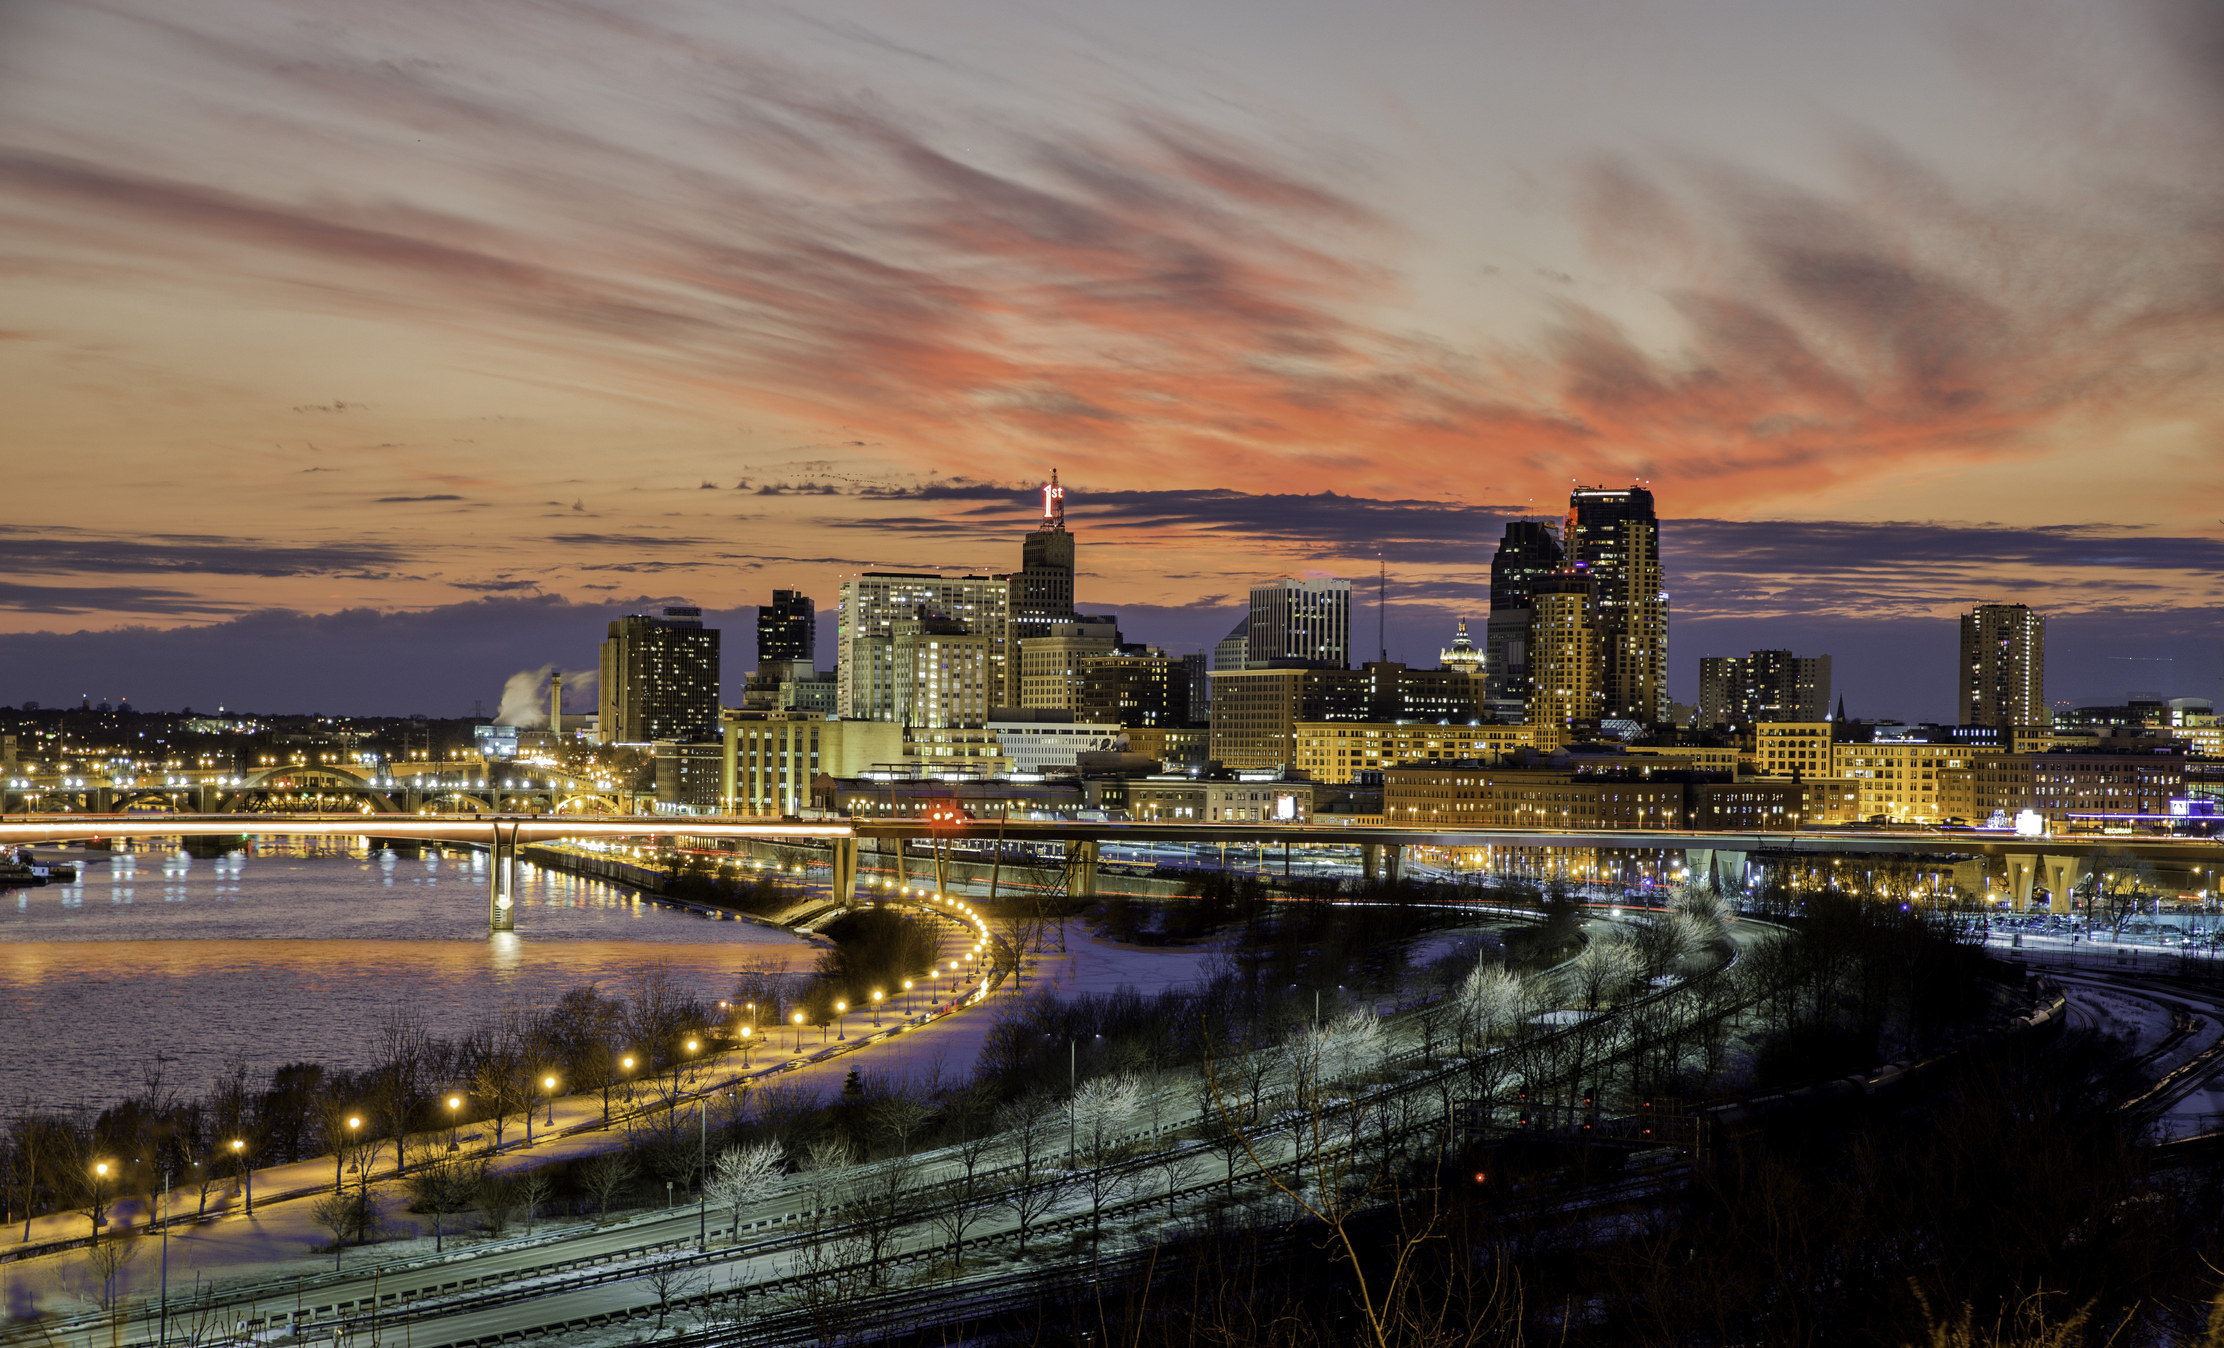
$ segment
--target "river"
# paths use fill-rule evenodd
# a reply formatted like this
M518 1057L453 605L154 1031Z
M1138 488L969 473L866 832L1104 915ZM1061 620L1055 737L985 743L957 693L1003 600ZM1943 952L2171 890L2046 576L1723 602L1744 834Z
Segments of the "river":
M591 983L615 992L659 964L685 989L714 1001L730 992L736 972L748 963L808 968L816 952L787 932L657 905L608 882L520 864L517 932L491 938L486 931L486 857L464 850L393 851L272 839L214 858L195 858L169 847L82 855L79 880L0 894L0 1115L33 1103L98 1106L141 1092L146 1071L159 1064L167 1089L197 1093L233 1058L244 1058L257 1081L284 1062L312 1060L347 1068L363 1066L382 1019L395 1007L414 1007L434 1033L456 1036L512 1003L547 1004L570 987Z

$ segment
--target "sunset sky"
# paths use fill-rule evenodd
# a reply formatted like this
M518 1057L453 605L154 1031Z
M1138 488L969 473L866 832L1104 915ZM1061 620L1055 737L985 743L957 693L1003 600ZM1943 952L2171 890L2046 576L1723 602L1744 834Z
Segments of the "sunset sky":
M608 614L680 599L722 615L730 689L755 659L747 612L775 587L806 589L830 616L839 577L867 568L1014 568L1039 479L1059 470L1081 542L1083 608L1119 611L1128 637L1193 650L1224 633L1250 580L1282 572L1364 577L1359 626L1372 646L1377 558L1388 569L1390 655L1432 664L1457 615L1484 615L1489 555L1506 517L1559 511L1571 483L1651 486L1663 512L1675 695L1694 698L1698 657L1771 644L1833 655L1856 715L1950 716L1953 615L1975 599L2025 600L2050 615L2050 696L2224 695L2224 10L2202 1L1529 0L1331 5L1305 0L747 4L0 0L0 686L0 699L462 715L521 666L588 666Z

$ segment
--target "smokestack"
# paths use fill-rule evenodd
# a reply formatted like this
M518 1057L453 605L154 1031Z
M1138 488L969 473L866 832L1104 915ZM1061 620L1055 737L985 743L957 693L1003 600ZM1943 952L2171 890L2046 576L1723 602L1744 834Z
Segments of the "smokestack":
M560 736L561 730L563 676L560 669L552 669L550 677L550 716L549 725L552 733Z

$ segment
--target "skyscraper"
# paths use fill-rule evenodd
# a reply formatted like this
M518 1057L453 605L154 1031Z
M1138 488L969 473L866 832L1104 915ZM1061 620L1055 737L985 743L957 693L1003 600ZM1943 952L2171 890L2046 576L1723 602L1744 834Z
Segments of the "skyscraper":
M1539 579L1557 571L1564 560L1560 544L1549 523L1509 520L1493 561L1484 666L1486 706L1500 719L1511 721L1524 718L1531 689L1531 652L1529 636L1532 590Z
M1829 719L1831 657L1798 657L1786 650L1760 650L1743 657L1703 657L1700 663L1700 722L1706 726L1751 725L1760 722L1819 722Z
M756 623L759 667L775 662L813 661L815 657L815 613L813 600L801 591L775 589L769 605L759 606Z
M1565 541L1567 563L1588 573L1594 584L1594 622L1598 631L1603 716L1629 719L1652 725L1670 718L1667 676L1668 612L1659 557L1658 528L1651 492L1634 487L1625 489L1579 488L1571 494Z
M1025 535L1021 569L1010 577L1010 605L1015 641L1053 633L1062 624L1075 622L1075 540L1064 524L1064 491L1054 471L1051 481L1042 487L1043 513L1040 528Z
M2049 718L2044 692L2044 617L2021 604L1983 604L1962 616L1959 666L1960 724L1968 726L2029 726L2046 724Z
M703 627L699 607L667 606L661 616L632 615L610 622L601 650L598 735L603 743L692 742L717 737L720 690L719 631Z
M1351 581L1340 579L1306 580L1284 578L1252 587L1246 638L1246 664L1251 668L1348 668L1351 632Z
M989 707L1015 705L1016 666L1011 638L1009 575L950 577L917 573L869 573L840 585L836 711L844 719L899 720L894 643L895 623L929 618L953 620L987 641L988 676L985 691Z
M1596 619L1595 580L1586 572L1568 571L1538 578L1531 587L1532 610L1528 630L1531 680L1525 719L1531 726L1550 726L1561 732L1577 724L1592 726L1606 715L1601 652L1603 642Z

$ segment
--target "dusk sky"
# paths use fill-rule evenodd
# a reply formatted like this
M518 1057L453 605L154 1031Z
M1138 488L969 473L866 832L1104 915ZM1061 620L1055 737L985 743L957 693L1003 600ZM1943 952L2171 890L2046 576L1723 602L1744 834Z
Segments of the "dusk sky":
M1457 616L1485 614L1489 556L1506 517L1560 511L1571 483L1651 486L1664 518L1674 694L1693 698L1699 657L1772 644L1833 656L1855 714L1950 717L1954 616L1973 600L2025 601L2049 614L2049 695L2074 702L2224 690L2224 10L2211 3L1711 0L1327 5L1305 0L820 4L0 2L0 659L0 700L462 715L522 666L589 667L607 615L679 599L721 615L729 689L755 660L748 610L778 586L812 593L830 646L836 582L861 569L1010 568L1048 471L1069 484L1084 609L1119 611L1128 638L1195 650L1225 632L1250 581L1282 572L1362 578L1361 645L1372 648L1377 554L1389 570L1389 654L1431 664Z

